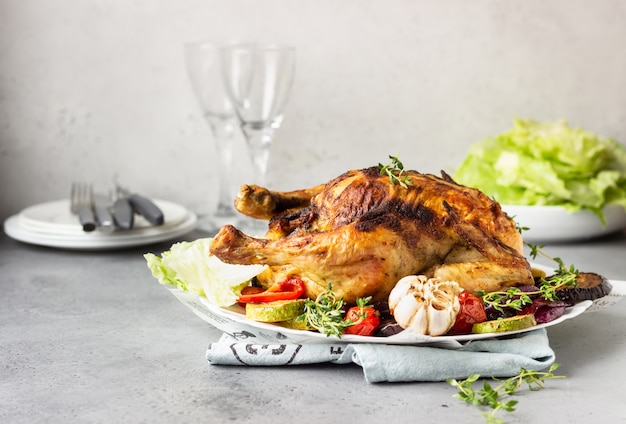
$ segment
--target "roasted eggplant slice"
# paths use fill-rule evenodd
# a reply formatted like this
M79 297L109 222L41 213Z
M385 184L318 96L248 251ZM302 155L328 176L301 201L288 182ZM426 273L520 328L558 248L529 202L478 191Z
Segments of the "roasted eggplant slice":
M557 292L559 299L565 301L573 303L585 300L593 300L609 295L613 287L608 280L604 276L594 273L581 272L578 277L576 287L562 289Z

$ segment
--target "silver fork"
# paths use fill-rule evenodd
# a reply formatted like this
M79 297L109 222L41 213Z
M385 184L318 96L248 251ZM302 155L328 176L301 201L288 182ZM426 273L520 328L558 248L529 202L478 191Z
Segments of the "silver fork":
M81 183L73 182L71 186L70 203L70 208L72 213L78 215L83 231L88 232L94 231L96 228L96 223L93 208L93 197L91 185Z

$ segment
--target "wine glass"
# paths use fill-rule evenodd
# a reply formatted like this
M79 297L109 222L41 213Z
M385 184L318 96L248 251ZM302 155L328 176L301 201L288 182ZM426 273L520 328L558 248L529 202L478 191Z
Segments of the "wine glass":
M200 218L198 227L209 232L215 232L223 225L227 223L236 224L243 219L234 208L234 201L239 185L243 183L240 172L235 172L243 167L234 167L236 148L246 148L245 142L241 140L242 136L239 122L224 83L222 75L222 64L221 45L201 41L185 43L184 47L186 67L191 84L204 115L211 128L215 140L219 158L217 162L219 185L219 191L217 208L214 213ZM235 146L239 136L241 146Z
M293 81L295 66L295 47L287 45L245 43L226 46L222 50L222 68L228 94L233 104L248 145L255 173L254 183L266 188L267 171L271 144L275 132L281 125L283 118L283 110L286 104Z

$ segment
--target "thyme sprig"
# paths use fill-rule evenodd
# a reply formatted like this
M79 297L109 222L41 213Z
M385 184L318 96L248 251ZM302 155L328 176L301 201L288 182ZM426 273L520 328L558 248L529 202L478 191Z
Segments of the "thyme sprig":
M343 308L345 304L343 298L337 298L335 294L332 290L332 285L328 283L327 290L319 294L315 300L307 299L305 302L305 314L307 325L328 336L334 335L340 338L346 328L354 324L351 321L343 319L345 312Z
M392 183L392 184L396 185L400 185L401 187L406 188L413 185L413 184L409 176L402 174L405 172L404 167L401 161L395 156L389 155L389 159L391 160L388 164L384 165L381 163L377 164L381 175L387 175Z
M531 244L526 242L524 244L530 248L529 256L534 260L540 255L556 263L557 268L552 276L539 278L537 282L538 290L525 292L516 287L512 287L505 291L487 292L483 291L479 291L478 295L482 297L485 306L491 306L497 311L504 312L504 309L512 309L516 311L521 311L525 305L532 304L532 295L538 295L545 300L552 301L558 300L558 290L568 287L575 287L577 284L577 279L579 275L579 270L572 265L568 267L561 258L549 256L543 249L544 246ZM520 232L526 228L517 227Z
M448 379L447 382L459 391L453 396L477 407L488 408L488 411L481 411L488 424L503 424L505 420L495 415L502 410L510 412L514 412L518 401L513 399L508 400L504 397L509 397L513 395L526 383L529 390L536 391L544 388L544 382L550 379L565 378L565 376L555 375L554 372L560 365L555 363L550 366L549 371L541 372L520 368L519 374L504 380L500 380L493 378L492 380L501 383L494 387L486 380L483 382L482 389L474 390L474 383L479 380L481 374L472 374L467 379L460 381L453 379Z
M485 306L490 306L495 310L504 313L506 309L512 309L516 311L520 311L527 305L532 303L531 294L535 294L534 292L529 293L523 291L517 287L512 287L505 291L486 292L483 290L479 290L477 294L482 300ZM536 294L541 293L539 290Z
M557 290L567 287L575 287L580 273L578 269L574 265L566 266L564 262L561 258L549 256L546 252L542 250L544 246L539 246L526 243L530 250L529 256L534 260L539 254L555 262L558 266L553 275L552 275L547 278L541 278L539 287L541 292L541 297L547 300L558 300Z

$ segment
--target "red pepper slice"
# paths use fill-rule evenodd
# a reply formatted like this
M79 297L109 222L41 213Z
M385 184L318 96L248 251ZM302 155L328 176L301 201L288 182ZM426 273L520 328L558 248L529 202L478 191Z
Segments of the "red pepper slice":
M246 295L257 294L265 291L266 290L262 288L257 286L247 286L242 289L240 297L241 296ZM242 307L246 308L245 307L245 303L243 303L239 302L238 304Z
M302 279L296 278L288 278L285 280L273 285L266 290L259 293L242 294L237 301L240 303L254 303L269 302L279 300L290 300L299 298L305 293L305 285Z

